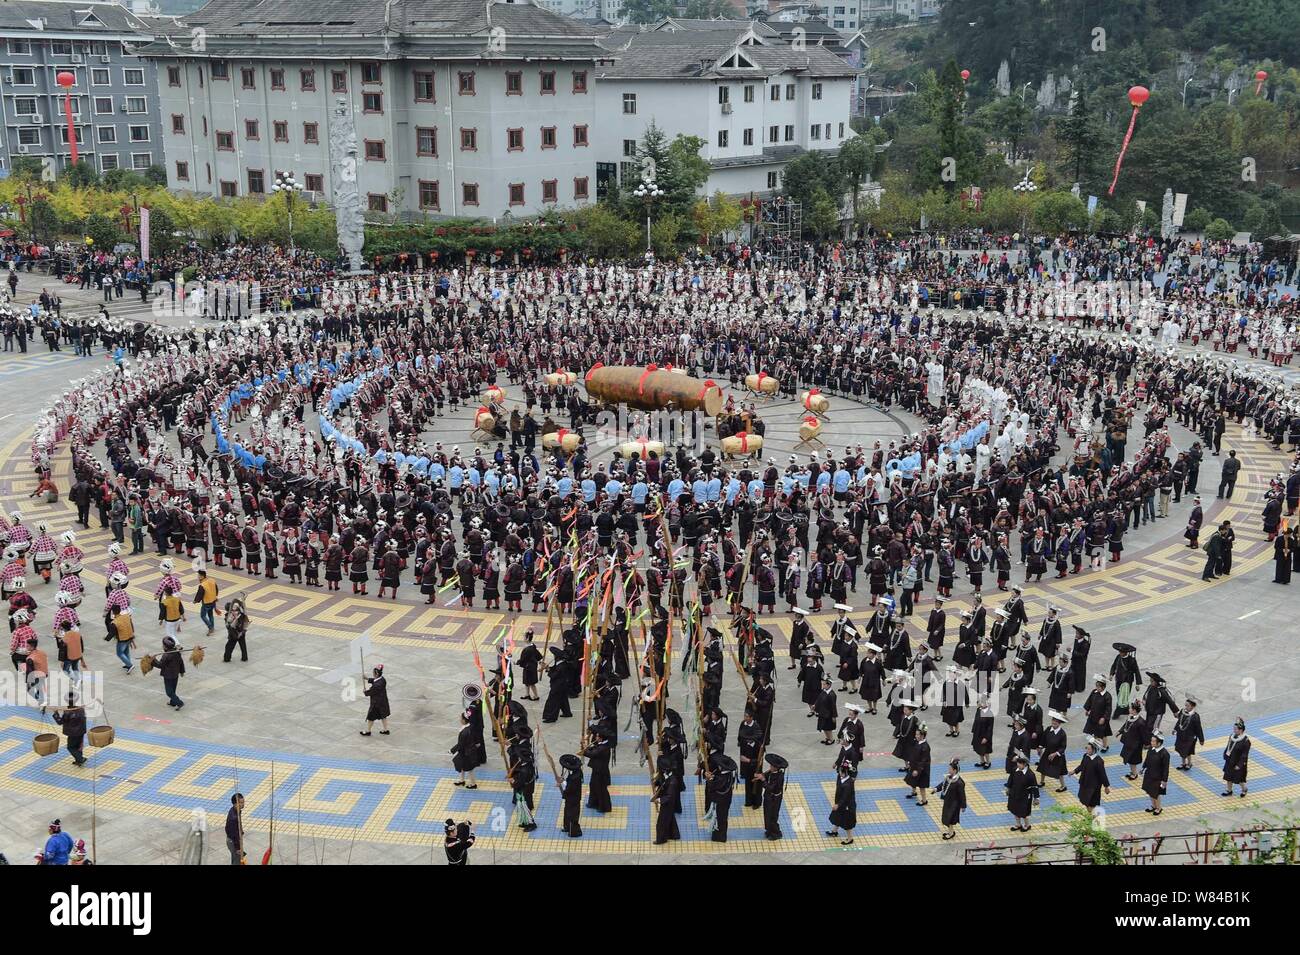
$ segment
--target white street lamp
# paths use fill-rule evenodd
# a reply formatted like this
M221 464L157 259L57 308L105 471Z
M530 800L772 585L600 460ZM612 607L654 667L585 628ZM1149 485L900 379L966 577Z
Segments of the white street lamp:
M1037 191L1037 186L1030 177L1028 169L1020 182L1013 186L1013 190L1022 195L1031 195ZM1022 234L1026 233L1027 225L1027 214L1028 210L1026 207L1022 212Z
M633 191L633 195L646 203L647 214L646 219L647 253L652 251L651 230L651 215L654 202L664 196L664 191L658 187L652 172L648 171L643 174L642 180Z
M272 188L273 193L284 194L288 218L289 244L291 256L294 251L293 228L293 215L295 202L298 194L304 191L304 186L296 180L292 173L281 173L276 175L276 180Z

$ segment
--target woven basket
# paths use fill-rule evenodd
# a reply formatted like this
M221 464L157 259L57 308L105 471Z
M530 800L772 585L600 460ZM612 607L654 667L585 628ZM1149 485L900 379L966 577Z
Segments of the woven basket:
M42 733L34 736L33 741L33 749L36 754L40 756L47 756L52 755L58 752L60 744L58 735L51 733Z
M140 668L142 675L146 675L154 669L155 663L152 655L145 655L140 662Z
M201 664L205 657L205 652L203 647L196 647L191 651L190 660L192 665L197 666Z
M93 726L89 729L87 734L90 744L95 747L103 747L107 746L113 742L115 738L115 733L114 728L110 725Z

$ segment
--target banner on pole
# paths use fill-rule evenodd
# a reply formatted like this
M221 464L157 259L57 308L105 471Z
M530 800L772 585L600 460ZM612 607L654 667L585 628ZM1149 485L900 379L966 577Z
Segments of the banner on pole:
M150 257L150 208L141 206L139 214L139 229L140 231L139 242L140 253L142 261L148 261Z
M1183 225L1188 197L1188 194L1176 194L1173 213L1173 224L1179 228Z
M1099 200L1097 196L1089 195L1087 203L1087 212L1090 217L1095 213Z

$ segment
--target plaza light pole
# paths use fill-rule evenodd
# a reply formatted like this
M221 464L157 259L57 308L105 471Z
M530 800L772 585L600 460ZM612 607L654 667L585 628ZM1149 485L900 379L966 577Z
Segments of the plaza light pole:
M1023 178L1013 188L1014 191L1023 196L1029 196L1036 192L1037 188L1035 184L1030 177L1028 169ZM1027 229L1027 218L1028 210L1027 205L1022 210L1022 226L1021 231L1023 237Z
M273 193L284 194L288 219L289 249L292 256L294 250L293 227L293 217L294 207L298 194L304 190L304 186L296 180L292 173L283 173L277 175L276 181L272 188Z
M648 171L644 173L641 181L633 192L636 197L646 203L646 222L647 252L652 252L651 221L653 203L664 195L663 190L659 188L652 172Z

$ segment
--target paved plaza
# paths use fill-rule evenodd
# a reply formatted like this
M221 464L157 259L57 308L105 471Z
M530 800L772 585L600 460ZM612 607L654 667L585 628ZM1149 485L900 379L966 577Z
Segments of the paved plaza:
M511 799L494 742L477 792L455 788L449 748L456 740L462 685L478 681L472 657L531 624L544 633L545 617L460 610L451 591L426 607L408 575L396 600L337 594L211 567L224 599L239 593L250 612L249 662L221 662L222 632L207 641L207 659L180 682L185 709L170 709L156 675L124 674L98 636L109 530L78 533L86 558L87 598L81 609L89 665L103 673L107 720L117 729L113 746L88 752L89 766L34 755L30 736L51 727L36 709L0 707L0 850L16 861L44 839L46 823L58 815L72 837L90 840L93 808L99 862L121 864L178 863L196 814L207 814L206 863L227 860L220 829L233 790L245 792L249 855L259 859L273 831L277 864L440 863L444 818L473 819L479 834L473 862L748 862L955 863L969 846L1025 841L1009 832L1001 769L1008 731L998 719L992 770L965 770L969 807L954 843L940 842L939 799L922 808L906 799L885 714L865 717L867 748L858 782L858 842L847 850L823 835L834 786L831 749L821 746L780 651L772 749L790 760L781 842L764 841L761 813L733 804L729 843L710 842L700 788L688 780L679 844L653 847L648 772L638 764L625 696L610 814L583 813L584 839L570 840L559 831L560 803L546 760L539 757L537 831L524 833L511 823ZM1192 773L1173 773L1164 816L1154 826L1139 782L1126 781L1113 749L1107 760L1113 791L1104 804L1112 833L1190 832L1210 824L1234 829L1284 813L1300 793L1300 669L1295 589L1272 584L1272 551L1259 525L1263 491L1289 458L1259 439L1247 440L1234 423L1223 440L1244 462L1232 501L1215 501L1220 459L1207 456L1199 480L1207 528L1230 518L1238 534L1231 576L1202 582L1204 555L1181 539L1190 500L1172 506L1171 515L1127 535L1122 563L1025 588L1032 632L1052 602L1066 625L1082 624L1094 635L1090 672L1108 670L1113 640L1134 643L1142 670L1159 670L1177 697L1198 696L1207 739ZM28 448L33 414L72 380L110 363L105 353L84 359L30 342L28 354L0 353L0 503L57 534L73 524L71 504L36 505ZM836 398L824 434L831 450L920 430L912 417ZM384 663L394 715L392 736L358 737L366 709L354 640L369 636L365 666ZM1253 741L1249 799L1221 798L1219 754L1234 718L1244 717ZM778 461L794 450L801 407L778 400L759 407ZM968 721L959 739L943 739L936 713L929 713L936 782L949 757L972 761ZM132 600L147 609L159 576L156 554L129 556ZM577 749L579 718L539 727L553 756ZM472 409L463 409L429 438L469 446ZM1077 806L1074 785L1059 798L1045 791L1032 836L1051 842L1054 797ZM729 666L721 700L734 725L744 707L743 689ZM35 626L45 640L55 585L29 587L41 607ZM66 311L95 309L100 297L62 285ZM955 612L969 606L969 585L959 579L949 610L949 652L955 639ZM1077 698L1068 730L1070 766L1077 765L1083 736ZM142 649L162 640L148 612L137 615ZM930 584L908 628L916 644L934 592ZM111 304L113 314L144 319L147 310L127 299ZM24 275L17 299L27 302L41 291L38 277ZM684 708L691 693L684 678L674 673L669 690ZM865 622L869 597L861 580L852 617ZM182 642L206 642L192 609ZM789 618L761 620L784 644ZM66 490L71 462L60 454L54 479ZM185 560L177 560L188 600L196 581ZM1175 449L1187 448L1195 436L1171 424ZM825 645L829 617L821 615L812 624ZM532 726L540 726L540 704L528 704Z

